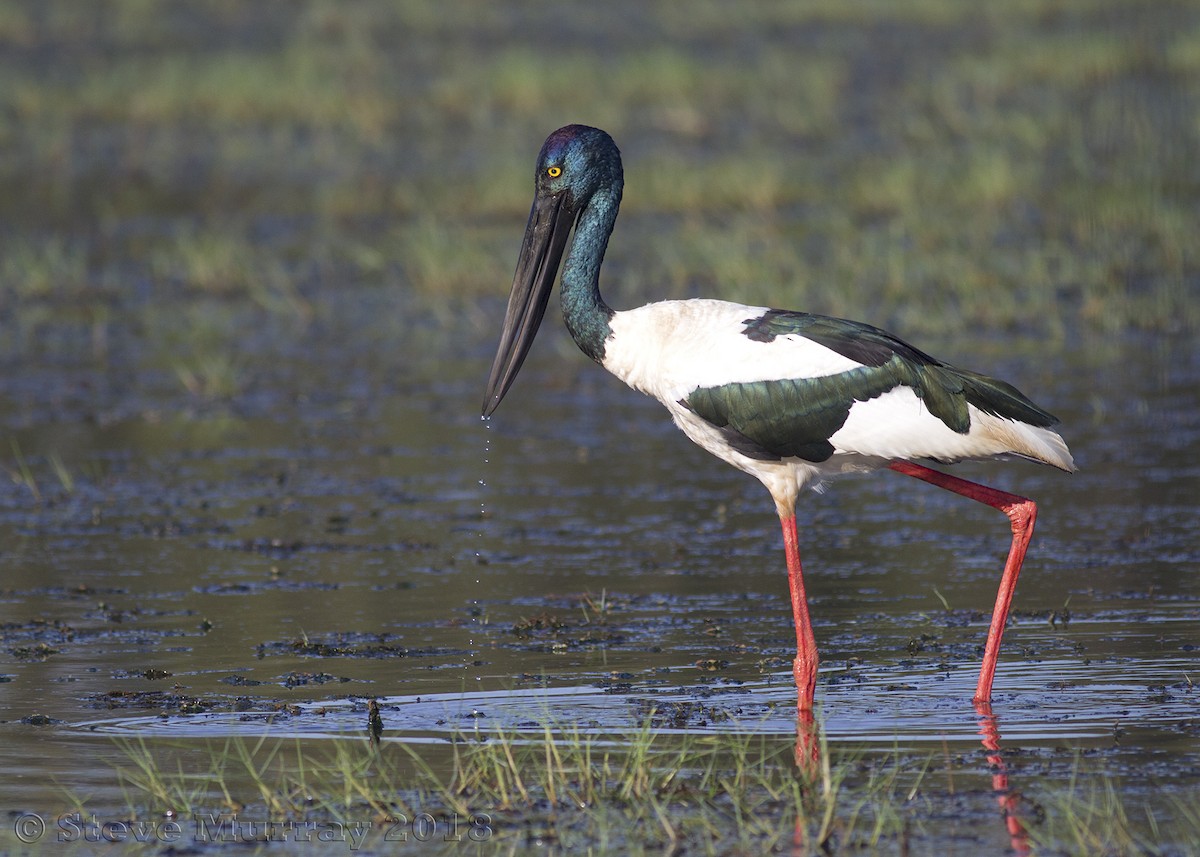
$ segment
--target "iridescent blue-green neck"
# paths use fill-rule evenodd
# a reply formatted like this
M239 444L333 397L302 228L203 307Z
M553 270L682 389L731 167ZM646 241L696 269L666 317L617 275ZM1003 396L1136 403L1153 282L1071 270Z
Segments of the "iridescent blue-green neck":
M573 242L563 268L560 296L564 320L572 336L582 351L598 363L604 361L605 341L612 332L609 323L614 311L606 305L599 291L599 272L619 208L622 187L619 181L614 185L597 190L582 210L577 221Z

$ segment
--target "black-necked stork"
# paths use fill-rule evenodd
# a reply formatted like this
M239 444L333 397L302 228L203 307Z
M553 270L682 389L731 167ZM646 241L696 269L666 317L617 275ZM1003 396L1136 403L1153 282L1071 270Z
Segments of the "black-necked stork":
M817 649L807 607L795 523L795 503L800 490L839 474L888 467L1004 511L1011 521L1013 538L995 606L974 699L989 701L998 652L1015 584L1035 525L1036 505L1030 500L957 478L915 462L915 458L946 464L962 460L1017 456L1072 471L1075 465L1063 439L1049 428L1058 421L1007 383L945 364L874 326L830 317L703 299L665 301L618 313L605 304L598 289L600 267L622 198L623 170L618 147L604 130L569 124L548 136L537 158L534 200L520 252L498 348L488 382L482 414L490 416L513 383L539 327L573 227L575 236L562 268L561 300L565 323L582 351L631 387L659 400L691 441L758 479L769 489L782 524L797 642L794 670L800 712L811 711L817 670Z

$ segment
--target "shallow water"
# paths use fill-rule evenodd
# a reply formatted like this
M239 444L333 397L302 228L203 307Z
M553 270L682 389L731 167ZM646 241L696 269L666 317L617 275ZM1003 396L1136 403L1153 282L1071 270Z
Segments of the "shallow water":
M271 364L272 382L232 402L203 402L141 384L136 396L69 361L0 382L0 423L37 483L41 500L14 476L0 491L2 724L0 805L52 815L69 805L68 790L113 813L127 805L109 766L124 762L113 736L181 739L264 734L317 739L364 735L366 699L380 701L386 741L435 742L472 730L572 728L615 741L649 717L658 729L795 735L794 696L788 662L793 640L778 527L761 486L687 444L658 409L570 351L558 329L540 343L511 396L487 429L476 416L489 342L435 360L423 343L369 355L331 335L310 337L308 355ZM1188 343L1130 337L1043 345L1018 339L963 343L921 345L956 362L1008 377L1059 415L1081 471L1070 476L1024 463L965 464L956 471L1038 499L1042 510L998 668L994 706L1014 779L1062 773L1061 751L1097 753L1116 775L1145 773L1193 792L1198 786L1196 653L1200 638L1200 531L1194 507L1200 492L1200 359ZM874 751L979 746L979 719L970 705L986 623L1009 535L1003 516L894 474L844 480L801 502L802 546L822 664L817 697L829 742ZM376 307L350 293L332 313L328 331L347 330ZM54 460L73 477L69 491L55 475Z

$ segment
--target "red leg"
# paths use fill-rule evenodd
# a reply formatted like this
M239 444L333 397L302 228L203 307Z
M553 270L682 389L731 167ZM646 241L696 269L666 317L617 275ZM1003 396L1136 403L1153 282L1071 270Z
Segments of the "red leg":
M803 580L795 518L794 514L781 519L787 562L789 583L797 641L797 655L792 666L798 693L797 707L800 712L811 712L814 700L818 660L816 643L810 619Z
M956 477L907 461L890 463L890 469L914 477L1003 511L1010 519L1013 537L994 607L981 670L974 700L977 704L989 702L999 650L1013 595L1024 558L1033 533L1037 509L1036 504L1031 500Z

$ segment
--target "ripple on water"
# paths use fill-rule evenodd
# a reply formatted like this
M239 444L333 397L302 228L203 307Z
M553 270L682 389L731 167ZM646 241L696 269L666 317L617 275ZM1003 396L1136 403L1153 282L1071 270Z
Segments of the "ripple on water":
M792 735L795 729L794 690L787 672L756 682L721 682L686 688L637 683L621 684L619 689L597 685L378 697L385 727L384 738L416 743L444 741L453 736L502 730L540 737L550 732L580 734L618 742L649 718L656 730L667 733L706 732ZM1185 657L1166 657L1156 660L1093 662L1058 660L1006 664L996 683L994 709L1006 738L1028 742L1111 738L1117 723L1173 732L1193 721L1198 692L1187 682L1185 673L1194 663ZM934 741L977 741L979 719L970 702L975 676L965 669L952 672L858 669L851 680L825 686L821 701L826 735L831 742L882 749ZM187 737L260 736L265 730L280 737L331 738L365 734L366 698L353 698L298 704L283 715L213 712L164 718L156 715L94 721L76 725L92 732Z

